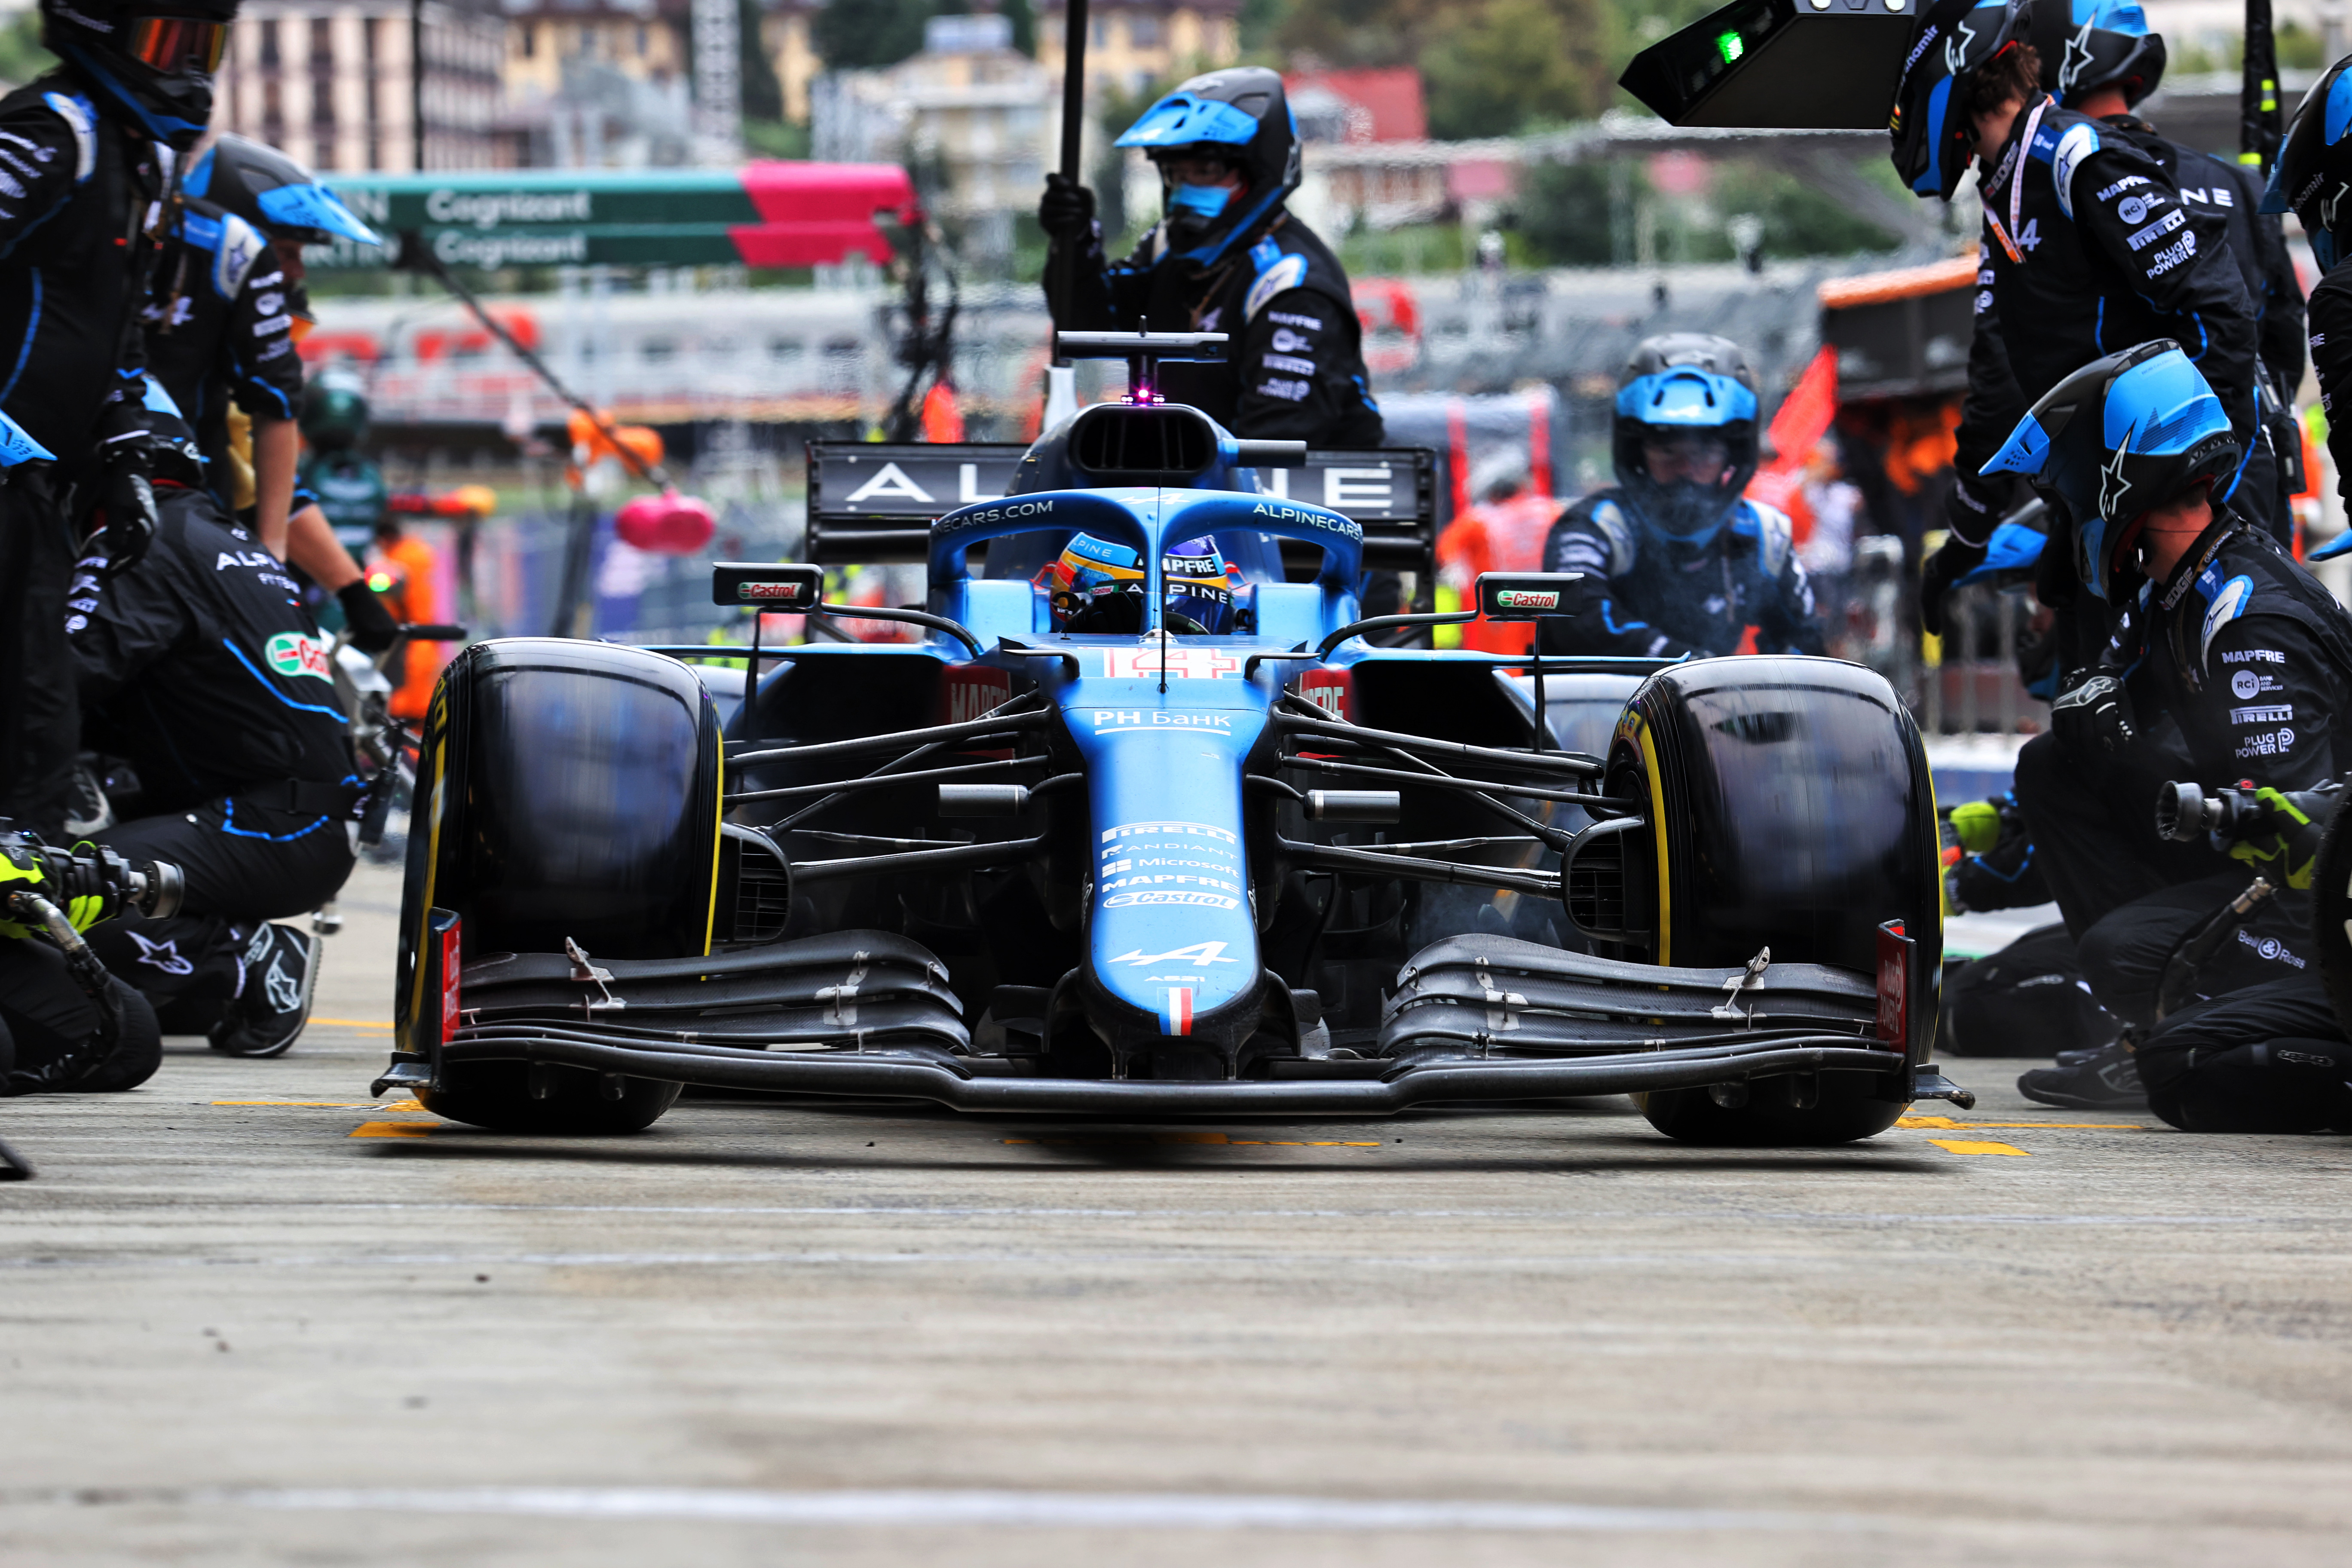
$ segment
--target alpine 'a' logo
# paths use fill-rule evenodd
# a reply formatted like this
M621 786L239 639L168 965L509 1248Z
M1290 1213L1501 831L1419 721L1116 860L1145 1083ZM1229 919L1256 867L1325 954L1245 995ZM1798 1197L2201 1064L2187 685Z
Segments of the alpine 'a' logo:
M1108 962L1138 965L1146 965L1174 962L1195 964L1234 963L1240 960L1223 956L1226 942L1219 941L1197 943L1160 953L1147 954L1138 949Z

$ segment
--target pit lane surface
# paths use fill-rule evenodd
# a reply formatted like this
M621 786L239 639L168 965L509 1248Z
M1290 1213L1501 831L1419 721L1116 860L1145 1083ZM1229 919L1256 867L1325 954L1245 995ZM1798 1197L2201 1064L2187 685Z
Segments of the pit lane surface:
M475 1132L364 1093L386 1047L394 876L363 869L328 954L315 1026L289 1059L240 1063L178 1040L159 1078L131 1095L0 1102L0 1131L42 1168L39 1181L0 1186L0 1562L9 1563L1185 1563L1711 1564L2341 1563L2352 1521L2352 1215L2345 1139L2192 1139L2139 1116L2046 1111L2014 1096L2014 1062L1952 1063L1982 1103L1841 1151L1692 1151L1660 1140L1620 1100L1551 1111L1418 1113L1389 1121L1120 1126L691 1100L636 1139L541 1141Z

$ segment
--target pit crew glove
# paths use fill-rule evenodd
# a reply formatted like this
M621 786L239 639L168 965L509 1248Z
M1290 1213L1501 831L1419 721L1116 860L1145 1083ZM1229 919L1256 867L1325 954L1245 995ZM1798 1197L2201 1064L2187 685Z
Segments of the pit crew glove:
M390 649L399 638L399 626L363 576L338 590L335 595L344 613L350 645L371 656L380 655Z
M2122 681L2109 674L2087 670L2074 672L2052 705L2052 725L2064 745L2083 755L2097 752L2119 754L2131 745L2137 736L2129 699Z
M2256 801L2269 809L2272 822L2278 825L2278 831L2232 843L2226 851L2230 857L2294 889L2308 889L2323 826L2303 806L2313 803L2308 795L2287 795L2266 785L2254 791Z
M1989 542L2002 515L2006 487L1958 470L1955 475L1955 482L1944 499L1945 523L1954 540L1981 547Z
M1966 543L1955 533L1923 563L1919 596L1922 624L1927 631L1940 637L1947 633L1946 598L1953 584L1986 560L1986 545Z
M146 554L159 520L152 485L142 463L132 458L110 465L100 481L102 524L93 541L95 549L106 558L99 576L109 581L133 568Z
M1095 196L1089 188L1056 172L1046 174L1046 189L1039 203L1038 222L1049 238L1074 244L1088 236L1095 217Z

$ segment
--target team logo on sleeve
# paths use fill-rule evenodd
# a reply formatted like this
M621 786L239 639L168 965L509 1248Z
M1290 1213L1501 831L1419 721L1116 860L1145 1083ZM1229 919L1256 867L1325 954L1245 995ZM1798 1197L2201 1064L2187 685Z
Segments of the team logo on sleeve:
M332 679L327 645L304 634L284 631L270 637L264 647L266 662L276 674L290 678L307 677L329 681Z

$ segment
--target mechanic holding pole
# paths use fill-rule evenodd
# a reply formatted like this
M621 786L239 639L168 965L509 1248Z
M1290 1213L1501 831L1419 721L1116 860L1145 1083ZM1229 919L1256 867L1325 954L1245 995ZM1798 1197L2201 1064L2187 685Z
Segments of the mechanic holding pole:
M1895 92L1890 124L1895 168L1919 197L1950 200L1972 158L1977 163L1984 223L1968 395L1957 436L1956 482L1947 496L1948 542L1922 566L1922 624L1940 637L1948 590L1983 561L2010 487L1982 478L1982 468L2032 403L2074 371L2112 351L2164 337L2180 342L2216 392L2240 437L2240 466L2220 484L2218 500L2268 493L2277 484L2260 435L2256 313L2219 213L2186 203L2168 169L2134 137L2055 102L2042 90L2041 59L2029 41L2026 0L1939 0L1923 14ZM2107 630L2101 607L2083 602L2055 563L2041 574L2043 598L2060 616L2062 687L2092 660Z
M2267 533L2216 498L2241 466L2240 435L2210 386L2177 344L2158 341L2097 360L2045 394L1987 468L2026 476L2077 521L2068 552L2084 588L2119 613L2109 647L2079 690L2088 700L2056 709L2053 731L2026 744L2016 774L2044 873L2078 945L2085 977L2098 1001L2130 1026L2118 1043L2021 1078L2020 1092L2045 1104L2099 1110L2148 1101L2168 1122L2199 1131L2302 1131L2352 1122L2351 1058L2324 994L2310 931L2308 887L2315 845L2275 833L2235 844L2232 868L2209 847L2194 847L2205 874L2184 879L2182 858L2150 855L2156 791L2123 792L2104 765L2146 746L2137 715L2164 715L2177 725L2189 778L2209 788L2240 783L2293 819L2284 795L2331 781L2351 749L2336 736L2352 687L2352 616ZM2165 1016L2168 973L2181 948L2261 873L2278 893L2201 964Z
M140 493L138 440L102 441L102 426L131 344L157 237L150 226L169 193L175 162L204 132L236 0L175 0L167 7L122 0L42 0L43 39L62 65L0 101L0 408L55 465L16 464L0 492L0 816L49 836L62 828L79 729L62 624L74 564L92 527L105 529L105 552L121 564L134 559L152 523L152 503Z
M1792 525L1785 513L1741 495L1759 458L1758 404L1753 375L1737 344L1708 333L1668 333L1638 343L1620 374L1612 424L1612 457L1618 483L1575 502L1554 523L1545 543L1543 571L1580 574L1558 617L1542 622L1543 652L1669 658L1738 653L1752 629L1758 651L1821 654L1826 650L1810 583L1795 552Z
M1164 215L1130 258L1108 262L1092 191L1060 172L1050 173L1037 216L1051 245L1045 269L1049 309L1056 329L1223 332L1229 337L1222 363L1162 363L1159 388L1168 400L1199 407L1239 437L1303 440L1315 447L1377 447L1383 441L1383 424L1369 390L1349 279L1333 252L1283 205L1300 180L1301 149L1278 73L1255 67L1228 68L1193 78L1151 106L1116 143L1146 150L1162 177Z

